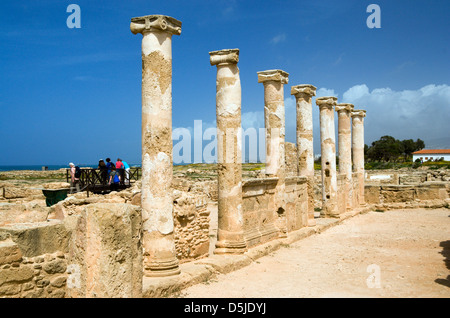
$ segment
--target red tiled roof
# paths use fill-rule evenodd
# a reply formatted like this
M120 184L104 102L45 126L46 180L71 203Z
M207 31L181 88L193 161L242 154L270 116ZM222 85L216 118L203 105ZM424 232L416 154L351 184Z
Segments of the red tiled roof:
M413 154L450 154L450 149L424 149L419 151L413 152Z

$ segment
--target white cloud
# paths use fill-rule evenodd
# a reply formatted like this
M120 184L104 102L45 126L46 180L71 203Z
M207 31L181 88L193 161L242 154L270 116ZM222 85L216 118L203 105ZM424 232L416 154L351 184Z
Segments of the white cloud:
M357 85L352 87L343 94L343 102L351 102L354 100L360 99L364 96L369 94L369 88L364 84L362 85Z
M450 86L446 85L439 85L431 84L416 90L411 90L395 91L389 88L378 88L370 91L367 85L363 84L354 86L347 90L343 95L343 101L353 103L356 109L364 109L368 112L365 121L365 135L366 143L368 144L384 135L390 135L398 139L415 139L419 138L424 140L427 147L431 146L435 140L446 137L447 142L450 138L449 130L450 116ZM450 147L450 144L443 144L439 147Z
M270 43L275 44L282 42L284 42L286 39L286 34L282 33L283 34L280 34L274 37L270 40Z
M322 88L318 88L316 92L316 96L318 97L333 96L338 97L338 94L332 89Z
M369 145L374 141L385 135L389 135L401 140L406 139L420 139L424 140L427 148L450 148L450 131L449 127L450 119L450 85L437 85L431 84L416 90L395 91L389 88L377 88L372 90L365 84L353 86L344 92L342 100L337 101L353 103L356 109L364 109L368 112L365 121L365 143ZM285 99L285 113L286 141L296 143L296 102L294 96L290 96ZM264 128L264 108L261 104L261 110L248 112L242 112L241 121L243 130ZM313 120L314 154L320 154L320 133L319 110L313 97ZM330 96L338 96L334 89L319 88L315 97ZM204 133L206 129L216 127L215 121L201 123L201 129ZM186 127L193 138L195 127ZM337 116L335 116L336 144L337 142ZM260 161L265 159L265 155L260 153ZM193 146L193 154L197 153ZM203 146L210 142L204 141Z

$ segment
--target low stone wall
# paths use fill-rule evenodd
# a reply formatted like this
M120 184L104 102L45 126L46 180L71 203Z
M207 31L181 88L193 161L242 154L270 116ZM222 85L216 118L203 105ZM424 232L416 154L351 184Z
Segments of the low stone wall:
M399 170L367 170L365 173L365 178L366 184L382 184L405 185L409 185L418 184L431 181L438 182L446 182L450 181L450 172L448 169L434 170L426 169L428 170L410 169L401 169Z
M285 181L286 186L285 188L286 210L286 217L287 229L288 233L299 229L308 226L308 186L306 177L288 177Z
M139 207L122 203L94 203L83 206L81 213L66 216L61 220L50 220L46 222L13 224L0 227L0 297L30 297L37 298L60 297L140 297L142 292L142 278L141 213Z
M51 254L46 254L34 257L24 257L21 252L17 244L10 240L0 241L0 297L41 298L63 298L66 294L66 285L68 274L66 273L67 263L63 252L58 252Z
M210 232L210 211L208 208L208 198L206 194L198 194L176 191L174 202L174 234L177 257L181 263L204 257L209 255L210 240L209 236Z
M268 241L274 238L278 237L278 230L275 225L277 221L278 216L274 208L274 201L273 197L275 193L275 189L278 179L276 178L263 178L259 179L244 180L242 188L243 196L244 231L244 236L248 247L254 246Z
M140 297L142 293L143 260L142 255L142 221L141 210L138 206L122 203L96 203L85 206L81 214L71 216L65 220L66 226L71 233L67 257L71 278L68 282L67 297L82 298L117 298Z
M0 202L0 226L4 226L10 224L30 222L41 222L46 221L50 208L43 205L43 200L33 200L28 202Z
M446 182L450 181L450 170L448 169L444 169L446 170L427 170L426 173L426 180L429 181L442 181Z
M345 213L346 212L347 200L347 195L348 189L351 185L347 184L346 179L344 174L338 174L337 177L337 185L338 189L337 194L337 203L339 214Z
M66 282L69 275L67 272L67 260L64 252L67 251L69 237L68 233L61 222L44 222L46 223L26 224L17 224L0 228L0 297L43 298L61 298L66 296Z
M365 185L365 198L367 203L372 204L399 203L404 202L402 203L418 201L441 200L449 199L448 191L446 183L432 182L426 182L426 183L415 185Z
M365 183L368 184L399 184L399 172L397 171L383 170L384 171L368 170L370 171L365 171Z

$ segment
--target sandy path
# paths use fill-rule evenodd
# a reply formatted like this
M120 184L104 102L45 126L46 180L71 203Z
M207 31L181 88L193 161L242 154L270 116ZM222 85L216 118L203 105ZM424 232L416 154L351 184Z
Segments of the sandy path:
M224 275L219 275L215 280L193 286L182 291L180 297L192 297L196 298L211 297L223 298L227 297L246 298L258 297L289 298L312 297L450 297L450 270L446 266L450 261L450 210L444 209L428 210L424 208L414 210L399 210L384 212L372 212L354 217L320 234L311 236L276 251L237 271Z

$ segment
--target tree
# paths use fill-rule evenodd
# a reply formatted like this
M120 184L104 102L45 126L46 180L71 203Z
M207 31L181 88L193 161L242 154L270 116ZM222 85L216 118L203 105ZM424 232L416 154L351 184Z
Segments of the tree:
M411 156L413 152L417 150L417 143L415 142L411 139L407 139L402 141L404 158L405 162L407 159L407 158Z
M398 157L403 154L404 150L402 142L398 140L391 136L381 136L380 140L373 142L371 147L367 150L368 158L375 161L397 161Z
M408 140L403 140L402 143L404 150L403 152L405 161L412 156L412 153L416 151L421 150L424 148L425 148L425 144L423 140L419 139L418 138L415 142L411 139L406 139Z
M423 140L419 139L417 139L415 143L416 143L416 150L414 151L418 151L421 150L425 148L425 144Z
M423 140L419 139L415 141L412 139L408 139L400 141L391 136L385 135L387 136L383 136L378 140L374 141L370 147L365 146L364 150L367 161L392 161L396 162L400 156L403 156L405 161L406 161L408 157L411 157L412 153L421 149L425 148L425 144Z

